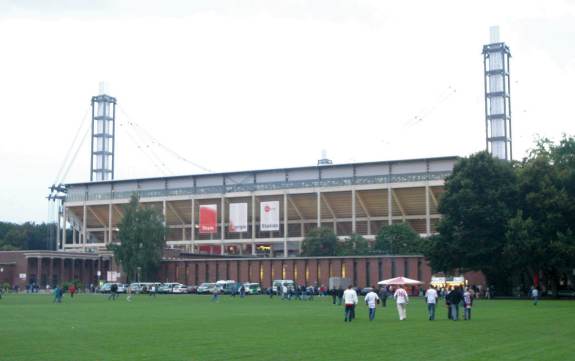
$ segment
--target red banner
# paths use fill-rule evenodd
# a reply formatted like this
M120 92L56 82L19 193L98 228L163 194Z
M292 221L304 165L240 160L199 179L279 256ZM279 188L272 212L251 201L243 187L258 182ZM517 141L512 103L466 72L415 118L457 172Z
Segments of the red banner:
M217 233L218 229L217 224L217 204L212 204L210 205L200 205L199 224L199 233L206 234L210 234Z

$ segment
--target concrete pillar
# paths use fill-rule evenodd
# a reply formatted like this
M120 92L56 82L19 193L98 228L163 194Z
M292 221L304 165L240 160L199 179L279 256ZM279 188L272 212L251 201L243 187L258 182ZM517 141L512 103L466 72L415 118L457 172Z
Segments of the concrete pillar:
M256 234L256 201L255 194L252 193L251 202L251 211L252 231L251 239L252 245L252 255L256 255L256 246L255 242Z
M166 200L163 200L162 204L162 208L163 222L165 227L168 228L167 217L167 213ZM169 232L166 232L165 238L166 242L168 240Z
M389 183L388 185L387 193L388 197L387 201L388 205L388 225L392 225L393 224L392 215L393 217L392 200L392 191L391 186Z
M84 201L83 208L83 220L82 237L82 241L83 243L87 243L86 239L87 237L87 207Z
M284 192L283 198L283 202L284 222L284 257L288 256L287 242L288 234L288 215L287 198L287 194L288 193Z
M356 193L355 189L352 189L352 203L351 201L352 207L352 232L353 234L356 233Z
M425 189L425 197L426 217L426 232L427 236L430 236L431 232L431 228L430 209L430 198L429 194L430 190L428 184L426 184Z
M41 257L37 257L37 271L36 282L39 287L42 287L41 281L42 277L41 278L42 272L42 259Z
M317 198L316 196L317 202L317 228L320 228L321 226L321 195L320 191L317 191Z
M47 284L48 284L51 286L52 286L52 282L54 270L54 259L55 258L51 257L49 259L49 264Z
M108 208L109 212L108 223L108 243L112 243L113 239L113 228L112 230L113 224L113 208L112 203L110 203Z
M64 281L65 277L64 278L65 268L65 258L60 258L60 266L59 281L59 283L60 287Z
M73 257L71 260L71 279L75 279L75 262L76 264L76 261Z
M63 249L63 245L61 243L61 219L62 221L61 214L61 210L59 206L57 212L58 213L57 217L57 221L56 244L56 248Z
M66 242L66 222L67 224L66 216L67 216L66 212L66 208L64 205L63 210L63 220L62 235L62 239L63 249Z
M224 248L225 248L224 240L225 238L225 199L222 195L221 200L221 222L220 229L221 241L220 254L223 255L225 254Z
M192 252L196 252L198 250L195 250L195 229L196 231L195 224L195 200L193 197L191 200L191 227L192 225L191 234L192 248Z
M81 266L80 277L81 282L84 287L86 283L86 260L84 259L83 258L80 262Z

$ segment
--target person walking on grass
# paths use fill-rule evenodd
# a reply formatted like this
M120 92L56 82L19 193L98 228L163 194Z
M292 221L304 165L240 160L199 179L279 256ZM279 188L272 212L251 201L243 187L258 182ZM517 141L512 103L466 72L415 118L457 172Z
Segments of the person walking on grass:
M332 297L332 301L333 305L336 305L337 295L337 290L335 288L331 288L333 289L330 289L329 293Z
M401 320L406 320L406 306L409 302L409 298L407 293L403 287L402 285L399 285L397 290L396 290L394 294L394 298L396 302L396 306L398 311L400 321Z
M219 302L220 289L219 287L215 287L213 290L212 295L211 302Z
M473 294L469 287L468 286L463 294L464 310L464 320L471 320L471 310L473 302Z
M372 290L366 294L365 298L365 302L369 309L369 321L373 321L375 316L376 306L380 301L379 297L375 291L375 287L372 287Z
M429 320L431 321L435 320L435 309L438 297L438 296L437 292L433 286L429 286L431 287L425 292L425 296L427 305Z
M116 283L113 283L110 288L110 294L108 298L108 300L112 300L115 301L117 297L117 295L118 287Z
M132 290L131 286L128 285L126 289L127 296L126 300L129 302L133 301L132 300Z
M534 285L531 290L530 295L533 300L533 305L537 306L539 298L539 291Z
M61 288L58 286L56 286L53 291L54 297L54 303L61 303L63 295L63 293L62 288Z
M451 320L457 321L459 316L459 305L463 300L463 294L460 286L457 286L450 292L446 298L449 298L449 303L451 311Z
M350 322L353 320L354 316L354 308L358 301L357 293L356 292L352 287L352 285L349 285L347 289L343 292L343 301L345 305L345 317L344 322Z
M68 292L70 293L70 297L73 298L74 298L74 294L76 293L76 288L74 284L71 284L68 288Z
M340 286L339 286L337 290L338 305L341 305L343 300L344 289Z
M389 297L389 291L386 285L382 285L384 286L380 288L380 295L379 295L381 302L382 307L386 307L387 298Z

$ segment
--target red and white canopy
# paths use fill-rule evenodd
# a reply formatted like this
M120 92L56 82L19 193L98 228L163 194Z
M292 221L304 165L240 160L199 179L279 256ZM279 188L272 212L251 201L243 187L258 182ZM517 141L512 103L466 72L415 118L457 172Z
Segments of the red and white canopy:
M420 285L423 283L422 282L404 277L397 277L395 278L389 279L378 282L378 285Z

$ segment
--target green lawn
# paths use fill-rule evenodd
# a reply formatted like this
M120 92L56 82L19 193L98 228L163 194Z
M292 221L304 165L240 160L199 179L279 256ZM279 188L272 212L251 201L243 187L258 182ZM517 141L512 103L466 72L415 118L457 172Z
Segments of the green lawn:
M414 299L408 307L408 320L399 322L393 302L386 308L378 308L375 322L368 322L366 306L359 305L357 319L352 323L343 323L343 307L332 305L327 298L316 298L313 302L288 301L262 296L253 296L242 299L223 296L219 303L210 303L209 296L183 295L179 296L163 295L156 297L136 296L131 304L126 301L124 296L113 302L102 295L80 295L73 299L66 295L62 304L53 304L49 295L9 295L0 300L0 361L25 360L45 361L86 360L258 360L362 360L442 360L575 360L575 301L543 301L536 307L527 301L476 301L472 321L447 321L445 308L438 309L438 319L433 322L427 320L423 299Z

